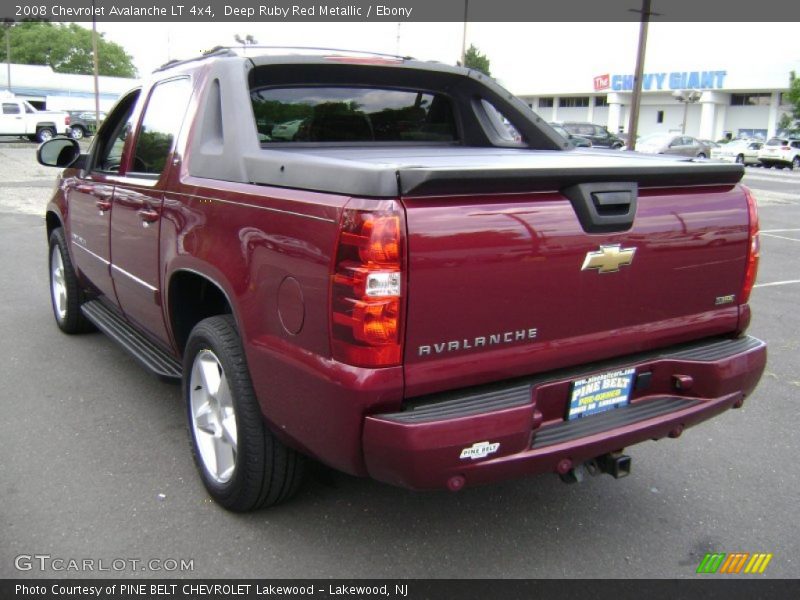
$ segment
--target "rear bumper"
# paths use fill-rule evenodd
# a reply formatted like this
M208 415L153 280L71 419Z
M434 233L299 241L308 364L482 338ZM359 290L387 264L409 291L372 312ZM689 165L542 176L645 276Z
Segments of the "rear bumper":
M578 370L553 372L544 376L431 397L400 412L366 417L362 444L368 473L380 481L415 489L445 488L453 477L462 478L466 485L476 485L543 472L558 472L591 459L646 440L678 435L686 428L739 405L756 385L766 365L766 345L756 338L715 339L658 353L636 355ZM629 405L581 419L566 421L563 417L572 380L623 367L636 367L637 378L648 386L638 385ZM464 450L482 446L495 450L484 457L464 456ZM676 375L682 376L682 389L675 389Z

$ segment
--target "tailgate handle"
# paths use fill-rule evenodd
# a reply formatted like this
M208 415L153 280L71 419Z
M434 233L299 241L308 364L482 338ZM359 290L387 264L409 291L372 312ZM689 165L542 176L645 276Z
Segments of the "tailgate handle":
M632 227L636 211L638 191L638 185L634 182L600 182L578 184L562 189L562 193L569 199L584 230L588 233L606 233L627 231Z

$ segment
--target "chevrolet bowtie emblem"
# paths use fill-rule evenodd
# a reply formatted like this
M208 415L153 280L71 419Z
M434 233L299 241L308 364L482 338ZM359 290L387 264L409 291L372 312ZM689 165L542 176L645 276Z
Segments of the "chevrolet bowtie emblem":
M623 249L620 244L614 244L612 245L601 245L599 251L591 251L587 253L581 270L597 269L599 273L607 273L619 271L620 267L630 265L632 262L636 249L635 247Z

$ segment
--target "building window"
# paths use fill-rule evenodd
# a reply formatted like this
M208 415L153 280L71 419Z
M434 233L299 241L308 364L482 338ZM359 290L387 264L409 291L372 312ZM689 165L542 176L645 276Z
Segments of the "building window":
M589 96L584 97L563 97L559 98L559 107L565 108L576 107L589 107Z
M747 94L731 94L731 106L769 106L771 102L771 93L751 93Z
M607 96L598 96L596 97L595 98L595 106L598 107L606 107L609 105Z
M540 97L538 100L538 108L552 108L554 105L554 97Z
M659 110L658 112L657 110L657 123L661 124L662 123L664 122L664 112L663 110Z

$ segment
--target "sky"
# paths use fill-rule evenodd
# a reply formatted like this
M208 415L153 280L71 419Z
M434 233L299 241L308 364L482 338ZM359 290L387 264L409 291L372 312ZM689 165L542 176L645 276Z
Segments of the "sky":
M106 33L106 38L121 44L132 56L142 77L170 59L190 58L217 45L236 45L234 35L251 35L262 45L308 46L342 48L405 55L453 64L461 55L463 23L295 23L273 22L209 23L100 23L97 29ZM492 75L516 95L534 92L541 80L556 82L613 72L633 72L640 24L632 23L468 23L466 44L474 43L491 61ZM650 25L646 67L684 69L715 69L722 65L757 72L771 69L780 72L780 80L788 79L789 69L800 71L800 47L797 43L798 23L654 23ZM761 52L767 42L770 48L767 57Z

